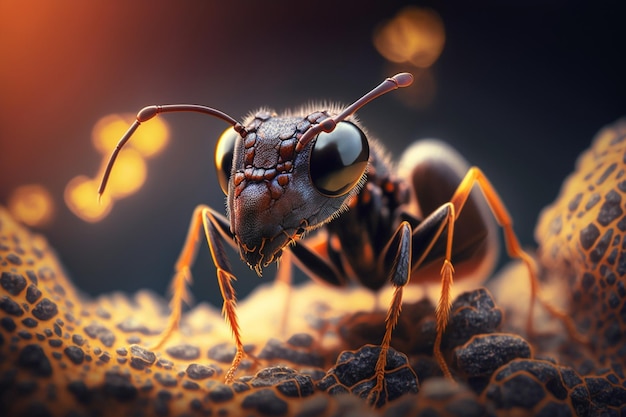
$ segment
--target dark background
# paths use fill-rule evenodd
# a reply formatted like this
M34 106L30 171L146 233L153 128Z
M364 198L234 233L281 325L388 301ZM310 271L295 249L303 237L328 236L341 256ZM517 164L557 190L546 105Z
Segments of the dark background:
M64 205L62 195L65 184L77 174L95 175L102 159L90 143L91 128L102 115L118 112L135 112L145 105L182 102L208 104L239 118L264 105L281 110L315 100L353 101L387 76L410 67L392 66L372 47L373 29L409 3L400 1L370 2L359 1L261 2L251 1L201 2L138 1L134 2L93 1L15 2L0 0L0 204L4 204L14 187L39 182L52 192L56 206L55 221L39 230L46 235L77 285L89 294L149 287L164 295L193 210L199 202L221 208L225 201L215 178L212 157L215 140L226 126L220 121L191 114L166 116L171 128L170 146L148 163L149 177L143 188L133 196L117 202L110 216L95 225L78 220ZM554 200L565 176L572 171L576 158L600 128L626 114L625 47L624 13L610 3L532 2L483 3L473 7L459 6L465 2L432 1L412 3L434 8L445 24L446 45L430 73L437 89L433 101L423 109L404 105L398 91L374 102L358 113L363 122L397 158L408 143L418 138L435 137L446 140L487 173L509 208L523 246L534 247L533 229L541 208ZM220 297L208 251L202 247L195 271L195 299L219 303ZM260 281L252 272L241 266L236 290L243 296ZM273 279L273 269L264 278Z

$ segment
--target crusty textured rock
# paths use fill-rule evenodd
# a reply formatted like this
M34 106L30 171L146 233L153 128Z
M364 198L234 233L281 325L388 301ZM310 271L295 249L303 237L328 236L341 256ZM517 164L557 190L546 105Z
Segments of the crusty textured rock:
M570 367L557 364L547 360L527 359L516 359L501 367L493 374L481 397L483 402L491 405L497 416L507 416L514 412L518 415L537 416L567 415L582 416L622 415L626 410L626 390L623 378L619 379L615 373L607 371L602 375L582 376Z
M498 368L514 359L521 358L530 358L531 354L530 344L522 338L516 335L506 334L482 334L473 336L468 342L454 350L454 360L456 368L469 377L480 377L489 376Z
M539 247L538 252L547 279L561 285L567 313L575 322L578 328L588 339L593 350L602 353L594 355L596 369L615 366L626 367L626 179L626 117L601 130L594 139L590 148L581 154L577 162L575 171L567 177L556 200L542 211L535 233ZM589 368L586 363L582 369Z
M317 385L319 389L326 391L333 395L349 393L367 399L376 383L376 379L374 369L380 353L380 346L367 345L356 351L345 351L337 358L337 363ZM384 391L375 406L380 407L406 394L418 392L418 384L417 377L409 365L407 357L391 347L387 354L387 361L385 369L385 384Z

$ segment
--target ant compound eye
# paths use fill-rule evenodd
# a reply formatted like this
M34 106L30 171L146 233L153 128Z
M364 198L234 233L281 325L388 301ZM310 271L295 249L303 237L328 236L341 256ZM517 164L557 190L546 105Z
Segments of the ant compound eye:
M217 142L214 154L217 177L221 188L225 195L228 195L229 180L230 178L232 167L235 143L239 135L232 127L225 130L221 135Z
M352 123L343 121L339 123L333 131L328 133L324 132L319 134L313 146L309 167L310 177L313 184L321 194L332 197L342 196L350 191L359 181L365 172L369 156L369 147L367 139L362 130Z

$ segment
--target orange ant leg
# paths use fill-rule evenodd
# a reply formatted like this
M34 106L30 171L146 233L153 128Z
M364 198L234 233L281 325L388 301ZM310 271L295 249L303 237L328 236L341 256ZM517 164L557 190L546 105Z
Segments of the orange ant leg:
M439 225L427 246L422 252L422 256L414 264L414 268L418 268L432 249L432 248L441 235L447 230L445 256L442 267L440 271L441 283L440 297L435 310L436 328L436 337L433 349L433 354L440 367L444 376L450 380L454 380L441 351L441 344L442 338L449 320L452 302L451 297L451 288L453 283L454 269L451 259L452 255L452 247L454 231L454 223L456 219L454 204L446 203L440 207L437 211L430 215L414 232L414 238L418 236L422 229L426 229L432 218Z
M199 233L202 226L202 210L206 207L202 206L198 206L194 211L182 251L176 263L174 277L170 285L171 299L169 304L170 308L170 314L165 328L161 333L153 349L158 349L162 347L177 328L178 328L182 313L182 303L189 300L189 296L187 284L191 284L192 280L190 269L190 265L194 262L197 252L199 240Z
M454 224L457 217L454 205L450 203L445 203L432 213L414 229L412 239L414 247L414 254L419 255L412 265L412 270L417 270L422 264L431 252L441 236L445 233L445 253L442 267L440 271L441 288L440 295L435 311L436 327L436 337L433 349L433 354L444 376L450 380L454 380L441 351L441 341L449 320L452 301L451 296L451 288L453 283L454 269L452 262L452 247L454 231Z
M474 185L478 185L486 199L496 220L503 230L506 248L509 256L520 259L526 266L529 273L531 295L530 306L527 321L527 332L529 336L533 335L533 313L535 304L538 300L550 314L561 321L572 338L582 343L586 343L586 339L578 333L574 324L569 316L559 310L548 301L540 297L539 290L539 283L535 263L532 257L522 249L512 226L512 220L505 206L496 191L482 171L476 167L471 167L458 187L450 201L455 206L457 213L460 213Z
M213 262L217 269L218 280L223 301L222 313L231 330L235 342L236 352L231 365L225 376L225 383L231 383L238 367L245 354L236 312L236 295L231 281L237 280L232 271L222 243L225 237L230 237L229 232L228 221L222 216L209 207L205 207L202 211L202 217L205 233L210 250Z
M199 241L199 233L202 227L207 240L213 261L217 269L217 277L223 301L222 313L232 332L236 347L236 352L230 368L227 372L225 378L225 383L231 383L238 367L245 354L236 312L236 295L231 282L236 279L233 274L223 246L223 241L233 239L229 233L228 221L221 215L206 205L200 205L195 208L185 243L175 267L175 275L172 284L171 314L165 329L156 345L156 348L162 346L177 328L181 317L182 303L187 297L186 283L191 281L191 275L190 270L195 258Z

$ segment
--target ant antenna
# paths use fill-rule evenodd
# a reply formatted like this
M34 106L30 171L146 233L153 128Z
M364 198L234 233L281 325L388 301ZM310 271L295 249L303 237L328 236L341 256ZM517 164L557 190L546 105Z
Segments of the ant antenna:
M123 147L138 128L140 124L151 119L160 113L183 112L195 112L210 115L218 118L228 123L244 138L248 133L242 125L230 116L218 110L206 106L186 104L176 104L174 105L154 105L145 107L138 112L136 119L131 126L118 142L109 159L104 172L101 183L98 190L98 199L103 194L117 156Z
M246 128L230 116L218 110L206 106L186 104L176 104L174 105L154 105L143 108L138 113L135 121L119 141L108 160L98 191L99 199L103 194L117 156L141 123L147 121L161 113L182 112L196 112L214 116L228 123L244 138L247 134ZM327 132L333 131L338 123L354 113L366 104L380 96L398 88L410 86L414 80L411 73L399 73L383 82L349 106L341 113L334 117L326 119L309 129L300 139L296 147L296 151L300 151L318 134L322 131Z
M334 130L338 122L342 121L373 100L387 93L396 89L410 86L413 82L414 78L412 74L408 73L399 73L392 77L386 79L376 87L349 106L342 111L339 115L325 119L305 132L301 137L296 146L296 151L300 151L318 134L323 131L328 133Z

